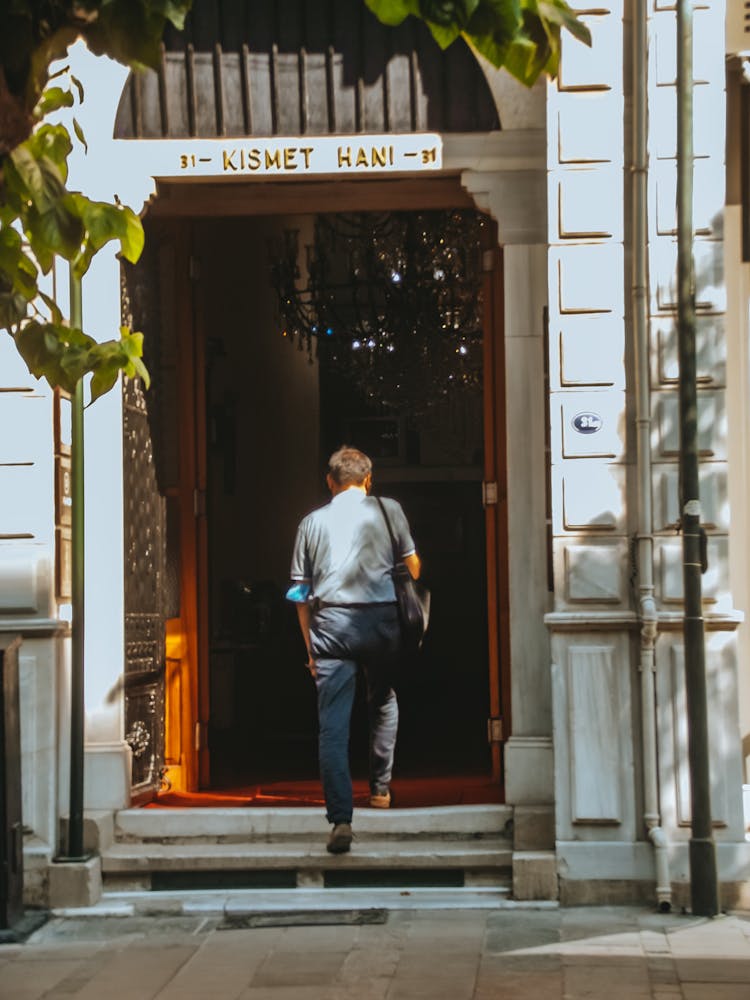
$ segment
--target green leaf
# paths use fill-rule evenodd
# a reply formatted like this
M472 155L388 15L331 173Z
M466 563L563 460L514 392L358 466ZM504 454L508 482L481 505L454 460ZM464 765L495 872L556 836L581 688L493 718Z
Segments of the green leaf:
M17 317L21 297L24 302L24 312L27 303L33 300L38 292L37 280L38 272L35 264L25 253L20 235L15 229L1 229L0 234L0 275L2 279L1 285L6 298L5 302L6 308L10 307L17 323L21 317Z
M31 373L38 378L42 376L48 355L44 341L44 327L35 321L25 325L15 336L16 347Z
M96 391L94 398L110 388L116 380L118 372L131 364L125 356L120 341L110 341L100 344L81 331L56 322L42 323L30 320L15 336L16 345L31 373L38 378L45 377L52 387L61 386L69 391L73 390L77 382L87 373L93 373L96 380Z
M15 262L16 254L21 250L22 244L22 239L20 233L12 227L4 227L0 229L0 267L11 266L10 261ZM10 262L6 265L6 261ZM12 257L7 255L12 254Z
M42 300L47 306L50 311L52 322L58 325L63 325L63 317L62 312L54 299L50 296L40 290L38 294Z
M106 54L128 65L139 65L157 68L161 57L161 40L166 22L170 21L176 25L181 24L190 6L189 0L107 0L99 6L97 18L82 29L90 50L96 54Z
M71 385L69 376L61 368L60 361L63 349L58 336L65 329L54 324L42 324L32 321L24 326L15 336L16 346L31 374L38 378L45 377L51 385L60 385L70 390L76 385L74 381Z
M27 218L25 228L26 235L30 237L30 243L32 250L41 270L45 274L49 273L54 263L54 251L48 247L42 235L37 239L30 235L30 226L35 225L39 216L29 213L32 218Z
M126 356L130 359L138 358L142 357L143 351L143 334L139 332L135 332L131 333L127 327L120 327L121 339L121 344Z
M45 124L38 127L27 142L28 149L38 158L46 157L57 166L63 181L67 178L67 158L73 148L69 133L66 127L60 124Z
M72 92L59 87L55 86L53 87L48 87L43 93L34 110L34 114L37 119L42 119L48 114L64 107L72 107L74 103L74 98Z
M18 218L18 211L7 201L3 202L0 198L0 226L9 228L15 223ZM8 193L6 188L6 195Z
M7 178L13 183L17 179L20 183L19 194L30 200L39 213L50 209L65 193L64 179L60 168L48 155L40 155L27 142L15 148L9 156L16 173L16 179L11 175Z
M76 346L70 345L64 345L61 351L58 363L60 370L67 379L74 385L89 369L89 353Z
M112 389L117 381L121 370L119 366L114 363L101 366L94 371L90 384L90 402L92 403L97 399Z
M88 350L98 345L93 338L85 334L80 328L66 326L64 339L67 344Z
M79 28L74 24L69 23L67 11L59 11L60 3L48 3L45 13L49 16L42 21L43 29L36 38L30 53L27 49L24 71L29 108L34 106L48 83L50 65L67 57L69 48L80 35Z
M520 36L506 47L503 62L504 68L519 81L529 87L535 83L541 73L541 67L538 62L538 47L530 38Z
M192 0L152 0L152 7L155 9L179 31L183 29L186 17L192 5Z
M444 26L435 23L431 21L425 21L428 27L435 40L442 49L446 49L451 44L460 36L461 30L458 25Z
M444 28L458 29L459 32L465 27L479 5L480 0L419 0L420 15L429 23Z
M120 341L109 341L96 345L89 351L88 362L93 373L91 387L91 403L115 384L120 371L129 377L141 376L146 386L150 384L149 374L141 359L143 334L131 332L128 327L120 327Z
M71 74L70 78L72 83L76 88L78 95L79 103L83 103L84 99L84 88L81 82L75 75Z
M391 26L398 26L411 14L419 16L420 12L419 0L364 0L367 6L383 24Z
M150 375L144 363L141 358L134 358L132 362L136 375L142 379L146 388L150 388L151 381L150 379Z
M144 233L140 219L129 207L113 205L105 202L95 202L80 194L72 194L77 209L86 229L86 245L79 259L75 263L77 273L84 274L92 255L109 241L117 239L120 243L120 251L123 257L132 263L137 261L142 251L144 242Z
M491 38L496 46L504 46L510 44L516 37L521 29L522 21L522 12L520 0L482 0L481 4L477 7L467 27L466 32L473 40L477 38Z
M28 308L28 302L25 296L19 294L10 288L0 274L0 328L4 328L10 332L25 318Z
M30 303L39 294L38 283L38 271L36 265L23 251L19 256L13 280L13 287L16 292L21 295Z
M584 23L580 21L571 8L560 0L552 0L548 2L544 0L538 0L537 7L540 17L549 22L565 28L578 40L590 47L592 43L590 30Z
M48 206L46 196L46 189L44 177L38 159L31 151L25 143L13 149L10 155L10 159L25 189L24 193L28 196L41 211Z
M62 256L66 260L72 261L80 252L84 236L84 228L69 194L52 205L48 211L41 213L30 211L28 215L26 231L33 251L45 273L49 271L49 254Z
M73 126L75 134L79 141L83 146L86 153L88 153L88 145L85 136L81 127L77 119L73 117Z

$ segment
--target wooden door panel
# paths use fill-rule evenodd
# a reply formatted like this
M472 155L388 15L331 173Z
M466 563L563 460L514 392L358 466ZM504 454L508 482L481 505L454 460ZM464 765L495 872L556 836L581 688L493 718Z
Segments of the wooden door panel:
M507 739L510 729L509 692L509 632L507 583L507 501L504 369L503 280L502 253L496 242L496 227L489 227L490 246L485 250L484 293L484 431L486 550L488 615L488 652L490 711L488 733L491 743L493 776L500 780L502 768L501 741Z

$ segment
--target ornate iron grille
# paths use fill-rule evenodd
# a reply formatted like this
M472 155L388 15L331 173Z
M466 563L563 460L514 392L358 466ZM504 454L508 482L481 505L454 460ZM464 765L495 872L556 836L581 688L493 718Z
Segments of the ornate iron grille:
M165 636L164 584L166 573L166 503L159 490L148 407L154 400L147 401L140 380L124 379L123 391L125 594L125 738L132 750L132 788L135 795L160 787L164 768ZM139 265L122 269L122 320L147 333L158 329L158 271L153 260L145 253Z

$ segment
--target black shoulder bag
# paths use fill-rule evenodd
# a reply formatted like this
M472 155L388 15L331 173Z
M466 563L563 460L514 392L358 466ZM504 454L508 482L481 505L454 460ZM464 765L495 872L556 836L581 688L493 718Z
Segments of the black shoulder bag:
M387 527L392 547L394 567L392 571L403 645L406 651L416 651L420 648L429 623L430 605L430 592L428 588L414 579L405 564L399 560L399 555L391 525L384 505L379 497L375 497L380 508Z

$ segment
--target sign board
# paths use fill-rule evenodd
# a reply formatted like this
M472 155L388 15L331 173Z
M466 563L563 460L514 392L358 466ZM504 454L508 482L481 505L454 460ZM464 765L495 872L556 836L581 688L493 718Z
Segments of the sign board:
M590 412L580 412L575 415L571 421L572 426L578 433L588 435L596 433L602 429L603 425L603 419L598 413Z
M321 174L346 176L395 172L419 172L440 170L442 166L442 137L433 133L416 133L405 135L364 135L342 136L210 139L116 140L116 145L130 165L136 165L150 176L159 178L234 177L238 178L317 175Z

